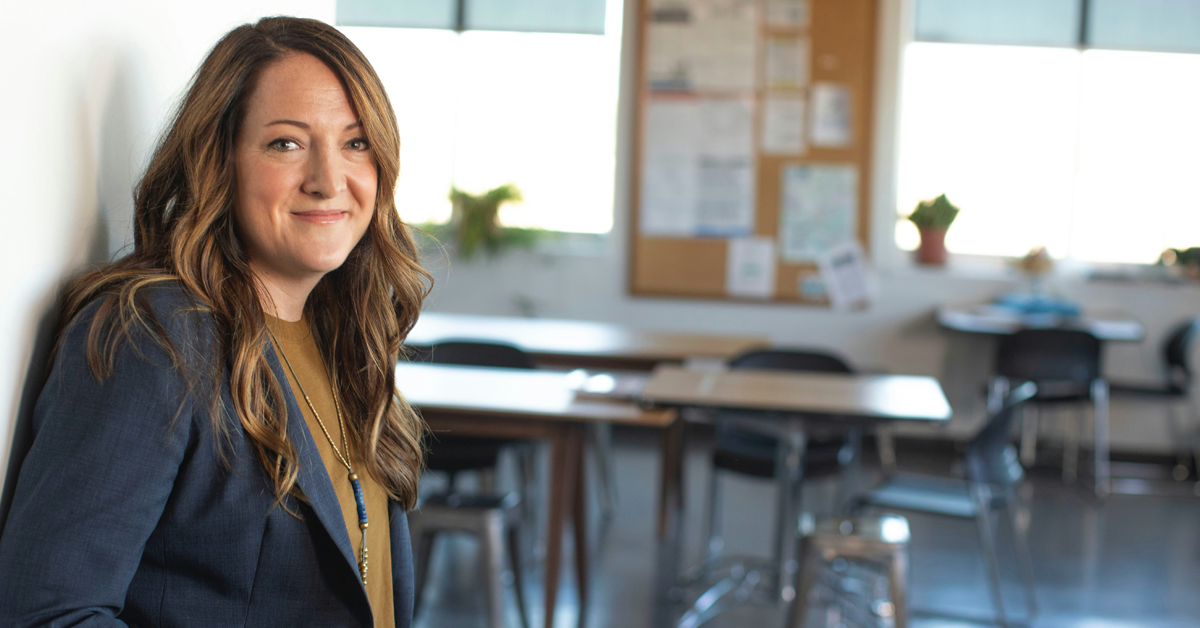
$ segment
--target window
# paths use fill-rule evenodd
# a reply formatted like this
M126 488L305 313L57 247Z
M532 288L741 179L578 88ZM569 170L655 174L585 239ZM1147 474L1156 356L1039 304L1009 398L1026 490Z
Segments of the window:
M1163 10L1142 13L1141 30L1130 26L1135 21L1106 0L1077 0L1036 5L1053 18L1073 15L1063 5L1082 6L1079 22L1049 29L1046 20L990 20L985 34L975 19L962 28L943 14L938 22L923 15L918 3L917 35L933 41L917 41L906 46L902 71L897 211L905 216L920 200L944 193L963 210L947 237L947 248L958 253L1019 256L1035 246L1046 246L1054 257L1105 263L1153 263L1166 247L1200 246L1200 115L1200 54L1091 48L1092 43L1118 46L1198 49L1200 28L1191 28L1200 13L1187 13L1173 23L1162 14L1180 2L1147 2ZM899 220L895 239L900 248L914 249L918 235L910 223ZM1041 46L953 43L964 39L1000 42L1040 41ZM987 5L989 12L1019 5L985 0L972 0L961 5ZM1089 45L1061 41L1064 33L1079 32ZM1145 35L1148 29L1166 32L1162 37ZM1007 31L995 25L1017 24Z
M397 203L402 217L409 222L446 221L450 214L448 194L452 184L472 193L513 182L524 194L524 203L501 210L501 221L506 225L585 233L605 233L612 229L622 2L607 2L604 34L440 30L404 28L342 27L343 31L364 51L382 78L398 117L401 136L401 173L397 189Z

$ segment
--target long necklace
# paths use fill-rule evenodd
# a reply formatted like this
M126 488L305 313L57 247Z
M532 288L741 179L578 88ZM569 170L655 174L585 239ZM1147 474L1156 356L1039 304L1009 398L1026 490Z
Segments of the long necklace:
M362 537L359 564L360 574L365 587L367 581L368 561L367 538L368 519L364 496L358 476L354 471L349 458L350 450L348 446L344 422L337 395L327 371L339 426L342 446L347 455L343 455L320 417L318 412L306 393L302 384L283 349L282 344L268 326L268 333L274 341L290 372L313 415L337 457L348 471L348 478L351 483L356 503L360 529Z

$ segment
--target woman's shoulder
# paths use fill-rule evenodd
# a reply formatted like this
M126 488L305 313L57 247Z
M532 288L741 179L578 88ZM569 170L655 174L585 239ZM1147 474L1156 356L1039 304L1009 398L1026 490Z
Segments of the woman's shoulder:
M139 354L157 353L156 349L171 353L177 353L189 362L213 357L217 345L217 325L210 309L201 298L172 278L145 284L133 290L112 292L98 296L77 312L64 328L60 340L61 345L87 346L92 338L103 338L102 344L118 352L126 342Z

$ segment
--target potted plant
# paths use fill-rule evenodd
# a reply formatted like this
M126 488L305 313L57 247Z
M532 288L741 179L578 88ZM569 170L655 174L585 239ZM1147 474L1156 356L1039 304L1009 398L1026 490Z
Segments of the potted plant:
M920 236L920 244L917 250L917 263L932 265L945 265L947 255L944 240L947 230L959 213L959 208L950 203L945 194L931 200L921 201L908 218L918 229Z
M452 204L451 220L445 224L427 224L422 226L423 231L442 241L453 240L458 258L469 260L482 248L490 255L495 255L512 246L531 247L544 230L507 227L501 226L498 220L498 211L503 204L521 202L523 196L514 184L505 184L478 195L474 195L452 186L449 197Z

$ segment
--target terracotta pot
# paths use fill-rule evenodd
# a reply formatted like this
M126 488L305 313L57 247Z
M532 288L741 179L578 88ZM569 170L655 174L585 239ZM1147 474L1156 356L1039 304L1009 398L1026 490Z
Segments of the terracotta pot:
M944 240L948 227L919 227L920 244L917 250L917 263L931 265L945 265L947 258L947 253Z

